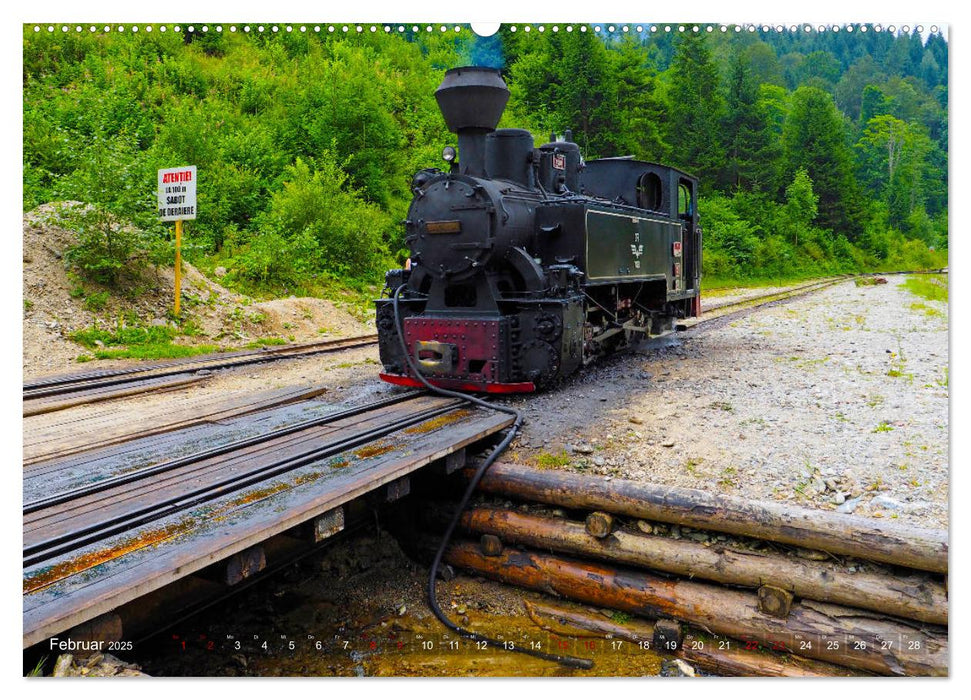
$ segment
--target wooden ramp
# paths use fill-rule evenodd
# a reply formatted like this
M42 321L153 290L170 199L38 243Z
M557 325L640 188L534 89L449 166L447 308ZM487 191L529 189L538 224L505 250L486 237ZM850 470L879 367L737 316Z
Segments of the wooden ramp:
M164 437L215 446L196 460L192 455L160 463L165 449L147 450L141 463L122 444L84 455L37 464L25 471L24 501L23 644L25 648L92 619L360 497L383 488L510 425L512 417L448 399L408 393L402 400L377 402L374 409L326 411L317 400L311 421L298 404L231 421L226 425L188 428ZM278 430L271 441L220 455L212 431L224 430L241 446L258 430ZM87 492L70 502L57 502L58 493L70 493L108 479L101 504ZM99 519L122 518L147 512L151 514L127 528L100 531ZM70 551L58 551L59 538L78 533L84 535ZM236 485L224 486L230 473L240 478Z

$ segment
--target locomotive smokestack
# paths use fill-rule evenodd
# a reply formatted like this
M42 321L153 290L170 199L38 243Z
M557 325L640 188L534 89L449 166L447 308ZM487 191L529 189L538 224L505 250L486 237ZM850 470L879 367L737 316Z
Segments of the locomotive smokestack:
M434 94L449 130L458 135L459 159L459 169L462 174L485 176L485 136L496 129L509 97L509 91L498 70L490 68L472 66L450 69Z

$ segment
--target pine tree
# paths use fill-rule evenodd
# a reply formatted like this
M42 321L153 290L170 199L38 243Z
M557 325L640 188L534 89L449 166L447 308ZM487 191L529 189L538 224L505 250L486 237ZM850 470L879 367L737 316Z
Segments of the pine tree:
M727 174L730 186L735 189L758 190L773 192L776 188L778 176L777 167L780 150L775 136L770 127L765 109L759 99L759 90L752 77L746 60L743 55L738 55L732 63L726 113L722 128L727 142Z
M724 186L724 140L720 128L724 110L724 100L720 91L718 71L712 60L704 35L686 31L675 40L675 52L670 71L670 82L668 90L668 141L672 163L699 177L703 191Z
M661 130L663 111L656 97L656 73L645 49L633 36L626 35L617 48L609 53L612 63L610 73L616 84L612 114L616 121L614 133L609 135L609 146L603 153L612 155L631 154L640 159L649 160L662 160L666 148Z
M799 169L804 169L814 184L815 191L819 198L819 222L822 227L846 234L851 238L859 231L860 203L853 175L851 155L845 141L843 122L829 94L817 88L805 86L797 89L793 94L783 133L787 179L792 180Z
M561 38L562 55L556 60L556 72L559 85L558 102L555 108L560 117L559 129L574 129L574 137L587 157L601 154L610 141L614 84L611 79L607 50L602 40L591 32L574 32Z
M863 90L862 94L860 116L860 125L865 128L866 124L873 118L877 116L891 113L892 109L891 102L880 88L874 85L867 85Z

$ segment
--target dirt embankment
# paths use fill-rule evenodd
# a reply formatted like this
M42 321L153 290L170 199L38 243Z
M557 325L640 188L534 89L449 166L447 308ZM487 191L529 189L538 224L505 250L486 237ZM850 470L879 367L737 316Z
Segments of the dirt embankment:
M73 332L92 327L110 331L120 324L152 326L169 325L179 330L175 342L190 345L212 345L228 349L241 347L264 338L279 338L293 343L373 333L373 324L362 322L327 299L293 297L260 302L223 287L186 262L181 286L183 317L179 326L170 317L174 293L174 268L150 266L115 290L82 279L69 267L64 254L77 243L76 234L67 227L64 212L82 204L71 202L43 205L23 215L23 373L25 378L81 368L76 358L91 352L69 338Z

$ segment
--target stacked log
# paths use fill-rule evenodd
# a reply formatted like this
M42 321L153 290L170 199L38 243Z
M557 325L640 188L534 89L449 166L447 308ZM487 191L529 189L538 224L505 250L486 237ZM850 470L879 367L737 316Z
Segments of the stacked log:
M674 618L725 636L756 642L759 647L789 650L811 659L885 675L938 676L947 674L948 643L944 633L882 617L862 614L858 610L825 604L795 604L785 620L760 613L754 593L687 581L662 578L652 574L507 547L499 556L484 556L474 543L459 542L450 546L445 555L447 563L508 583L592 605L606 607L649 618Z
M503 508L473 507L463 512L461 526L471 534L496 536L502 543L523 545L545 551L554 551L723 583L756 588L768 586L787 591L798 597L862 608L905 618L942 625L947 625L947 595L942 583L918 574L900 576L889 573L847 572L845 568L828 562L807 561L774 553L733 549L725 545L706 546L700 543L615 529L609 536L592 536L584 523L523 513Z
M914 528L896 523L825 511L791 507L769 502L760 502L692 489L654 485L620 479L606 480L572 473L538 469L507 463L495 463L479 483L479 491L527 501L533 501L588 511L603 511L645 520L653 520L778 542L835 554L839 554L931 572L946 573L948 561L947 532Z
M745 650L739 645L732 645L730 641L714 639L710 636L689 632L683 635L673 654L710 673L721 675L758 677L830 677L862 675L844 667L791 655L784 656L763 650ZM594 632L596 636L604 636L636 643L650 642L656 638L656 625L640 620L619 622L596 615L578 606L567 606L524 600L528 616L541 628L560 636L578 636L580 630Z
M680 646L677 653L712 671L745 675L835 675L836 666L885 675L947 676L947 590L939 574L947 572L947 532L917 529L890 522L751 501L706 492L591 477L500 463L492 466L479 486L486 493L578 511L583 521L481 505L464 512L460 528L481 540L454 544L444 557L448 563L498 580L580 602L659 620L678 620L711 633L745 641L747 650L730 647L726 652ZM626 518L673 524L829 552L832 561L805 561L768 548L734 547L710 537L701 542L653 535L623 527ZM443 509L425 508L425 519L441 524L450 515ZM881 563L847 569L840 555ZM756 648L783 650L787 655L753 654Z

